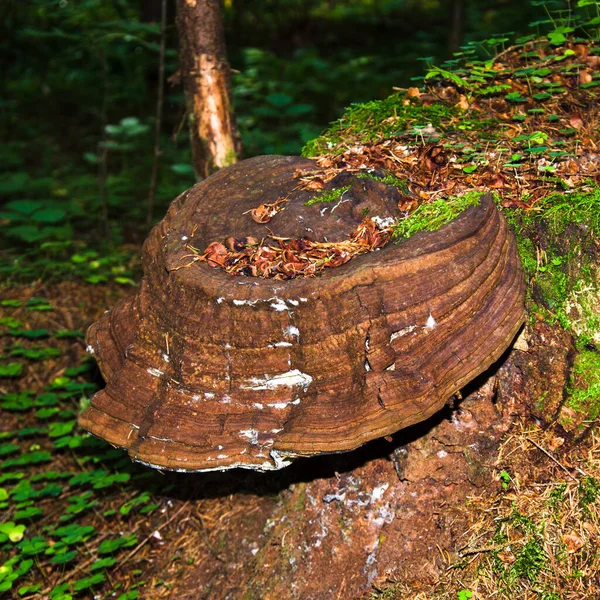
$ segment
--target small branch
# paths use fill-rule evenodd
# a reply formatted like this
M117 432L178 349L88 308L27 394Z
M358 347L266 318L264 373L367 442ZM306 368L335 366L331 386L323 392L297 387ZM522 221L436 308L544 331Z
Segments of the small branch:
M165 54L166 46L166 0L161 0L160 48L159 55L158 87L156 111L154 148L152 168L148 194L146 223L149 230L152 223L153 210L156 192L156 188L160 155L160 137L162 120L164 97Z
M157 528L136 546L121 562L125 563L131 559L155 534L168 525L188 506L189 502L190 501L186 501L166 522L162 524Z
M112 241L108 212L107 188L108 168L108 156L106 127L108 123L108 94L109 80L108 65L104 48L100 47L100 54L103 76L103 96L101 112L102 132L102 137L98 144L97 152L98 158L98 177L101 207L101 219L103 223L105 237L108 241Z
M532 439L528 437L524 438L528 441L542 452L563 470L572 480L576 481L577 479L571 473L568 468L559 461L548 451L537 443ZM585 473L580 469L576 469L579 473L585 476Z
M490 546L472 549L473 550L468 550L459 554L461 558L472 555L477 554L497 551L498 550L502 550L506 545L496 545L494 546Z

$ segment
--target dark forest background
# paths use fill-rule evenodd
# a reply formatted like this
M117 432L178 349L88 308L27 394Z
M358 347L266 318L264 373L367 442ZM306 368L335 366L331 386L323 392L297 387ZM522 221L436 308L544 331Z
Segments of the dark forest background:
M0 103L2 143L0 147L0 224L4 230L0 274L12 280L75 274L95 283L112 279L127 284L133 275L123 243L139 243L146 234L146 207L153 153L153 127L156 114L161 0L5 0L0 6ZM397 87L417 86L426 66L448 60L462 46L477 43L478 52L491 54L503 48L512 34L531 33L531 21L547 22L544 2L460 0L224 0L224 16L229 58L233 71L233 96L245 157L266 153L298 154L305 142L315 137L351 103L386 97ZM156 221L174 197L195 182L190 161L183 92L178 82L178 53L173 1L168 0L165 71L167 78L155 216Z

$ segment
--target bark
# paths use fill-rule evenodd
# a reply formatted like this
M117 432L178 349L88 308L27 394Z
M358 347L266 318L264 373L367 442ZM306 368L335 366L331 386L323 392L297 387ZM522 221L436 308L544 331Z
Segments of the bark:
M180 40L180 69L184 87L190 130L190 136L193 164L197 177L204 178L213 172L236 161L241 149L231 105L230 82L230 69L227 60L220 0L177 0L177 22Z

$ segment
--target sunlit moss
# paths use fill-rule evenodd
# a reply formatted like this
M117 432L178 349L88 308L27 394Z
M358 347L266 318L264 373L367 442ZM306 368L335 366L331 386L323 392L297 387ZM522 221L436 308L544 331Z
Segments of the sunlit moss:
M313 157L321 154L341 151L349 143L359 144L371 142L404 133L410 127L415 128L415 134L418 135L418 127L432 126L437 129L443 129L444 123L449 121L452 116L456 114L458 109L440 103L429 106L425 106L409 103L405 105L405 96L401 94L394 94L385 99L351 105L340 119L336 121L319 137L307 143L302 151L302 156ZM338 148L341 142L345 142L343 148Z
M441 199L436 200L430 203L423 203L408 217L397 224L394 229L394 238L401 239L409 237L420 231L434 231L440 228L454 219L462 212L470 206L476 205L479 201L481 197L481 192L471 192L466 195Z
M351 186L347 185L339 188L335 188L331 190L325 191L313 197L304 204L310 206L319 203L327 203L332 202L337 200L341 197L343 193L349 190Z
M573 366L570 396L566 404L569 408L585 415L585 419L590 421L596 419L600 414L600 353L588 350L584 350L577 355Z

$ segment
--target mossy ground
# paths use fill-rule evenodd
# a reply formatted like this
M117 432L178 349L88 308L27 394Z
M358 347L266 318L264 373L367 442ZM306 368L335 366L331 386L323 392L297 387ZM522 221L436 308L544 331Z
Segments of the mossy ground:
M396 225L395 237L401 239L420 231L438 229L476 201L483 192L491 190L513 229L528 282L528 308L532 320L541 319L556 323L572 333L579 349L600 347L600 186L598 178L597 149L600 139L600 45L595 39L550 35L546 38L523 38L496 58L479 60L475 46L465 48L446 65L428 70L425 88L401 91L386 100L353 106L319 138L306 146L303 154L317 158L317 176L326 181L345 169L365 176L365 170L378 169L388 173L388 181L416 200L419 207Z

